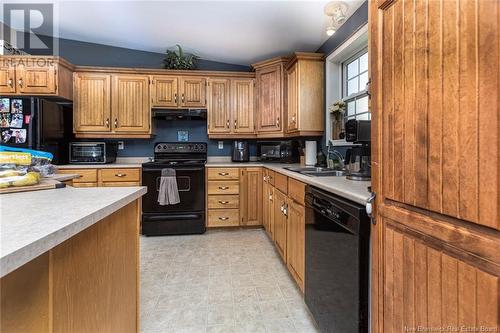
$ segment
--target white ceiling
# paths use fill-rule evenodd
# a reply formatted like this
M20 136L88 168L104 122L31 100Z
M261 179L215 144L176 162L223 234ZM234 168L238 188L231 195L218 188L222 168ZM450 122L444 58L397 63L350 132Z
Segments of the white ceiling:
M66 1L56 0L56 21L59 26L59 36L64 38L162 53L176 44L181 44L187 52L191 52L205 59L245 65L273 56L281 55L294 51L315 51L328 37L325 32L329 20L324 14L324 5L330 1ZM363 0L344 0L348 5L348 15L352 14L363 2Z

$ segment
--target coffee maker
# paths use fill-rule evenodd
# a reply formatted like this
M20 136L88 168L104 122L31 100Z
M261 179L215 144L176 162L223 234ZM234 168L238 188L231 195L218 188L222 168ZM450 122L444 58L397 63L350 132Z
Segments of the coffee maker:
M349 120L345 123L346 141L348 142L352 142L359 145L351 147L347 150L344 162L347 174L346 173L346 178L352 180L360 180L369 181L371 178L371 146L370 148L371 140L371 121L367 120L356 120Z
M248 162L249 160L249 153L248 142L246 141L234 141L233 145L232 160L234 162Z

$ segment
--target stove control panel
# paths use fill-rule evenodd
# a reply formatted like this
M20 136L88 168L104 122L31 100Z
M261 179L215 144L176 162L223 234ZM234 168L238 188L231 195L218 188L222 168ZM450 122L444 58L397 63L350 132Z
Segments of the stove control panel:
M177 142L173 143L164 142L160 142L155 144L154 152L157 153L207 153L207 144L202 142L203 143L190 143L192 142L181 143Z

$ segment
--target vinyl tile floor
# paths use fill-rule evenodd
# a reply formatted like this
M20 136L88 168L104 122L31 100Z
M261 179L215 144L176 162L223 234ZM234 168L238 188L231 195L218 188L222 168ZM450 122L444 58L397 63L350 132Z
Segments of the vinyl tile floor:
M263 230L250 230L227 230L209 231L202 235L169 236L157 237L141 237L141 332L146 333L172 332L203 333L227 332L256 333L270 333L317 332L300 292L275 249L272 243Z

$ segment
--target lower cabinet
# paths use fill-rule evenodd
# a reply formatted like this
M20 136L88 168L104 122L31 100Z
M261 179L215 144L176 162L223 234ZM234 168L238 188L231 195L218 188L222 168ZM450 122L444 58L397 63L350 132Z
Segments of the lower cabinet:
M103 168L99 169L95 168L84 168L80 169L66 168L68 169L60 168L57 173L64 174L77 174L81 176L65 183L74 187L116 187L139 186L141 185L141 168Z
M286 262L287 240L287 199L286 195L276 188L274 190L273 211L274 209L274 240L278 251L284 261Z
M304 290L305 260L305 207L289 198L288 197L287 204L287 211L286 209L287 217L287 267L302 291Z
M262 200L259 199L262 197L262 186L261 182L262 174L262 168L258 167L252 168L241 168L240 176L241 190L240 194L241 198L241 205L240 209L241 213L241 225L262 225Z

